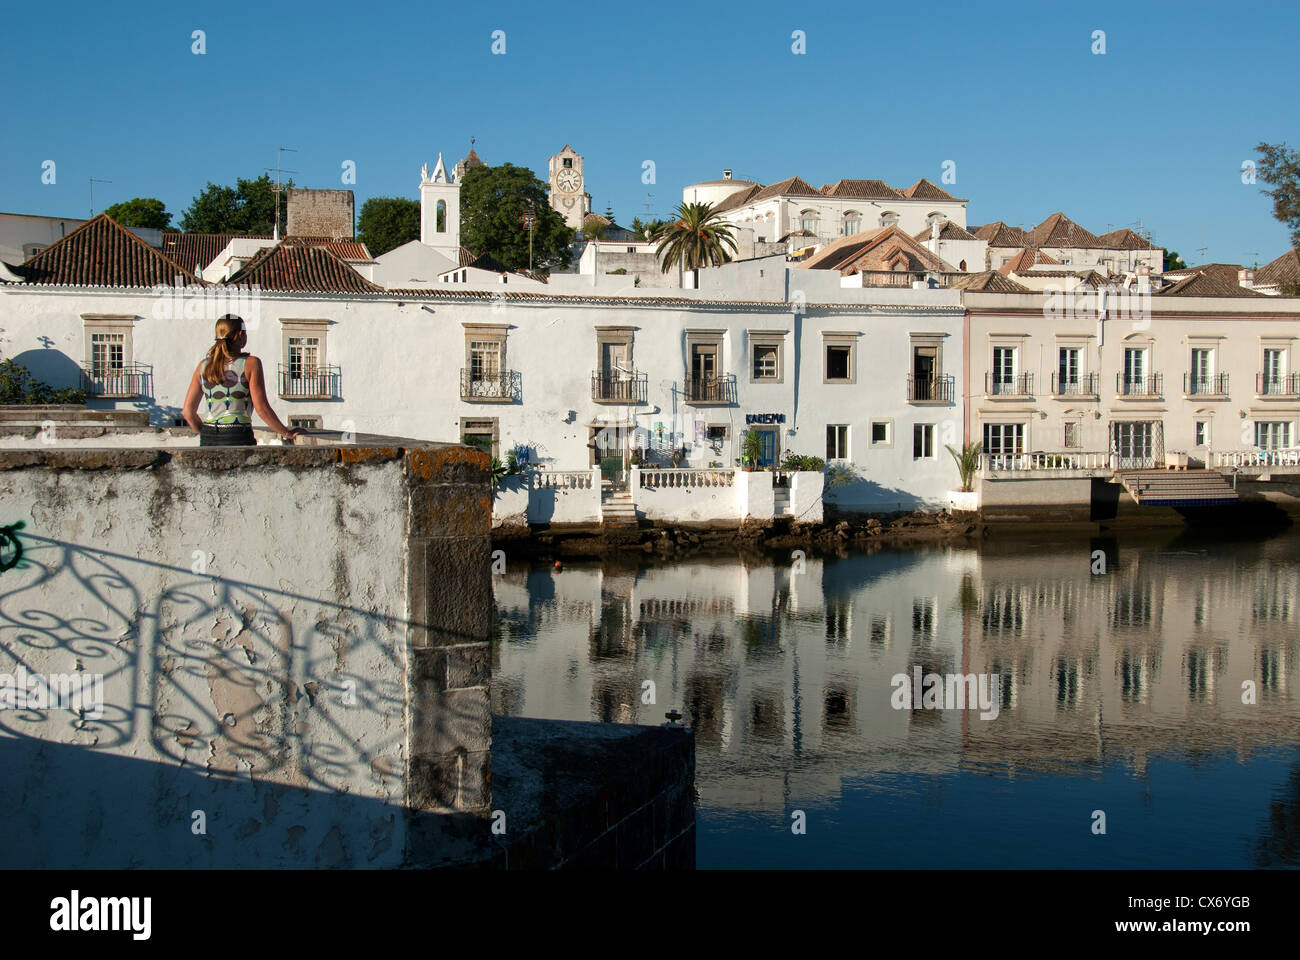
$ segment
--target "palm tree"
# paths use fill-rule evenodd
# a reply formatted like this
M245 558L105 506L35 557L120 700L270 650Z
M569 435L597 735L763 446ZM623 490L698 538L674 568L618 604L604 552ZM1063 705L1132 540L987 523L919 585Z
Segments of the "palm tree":
M678 206L675 219L663 224L650 235L650 240L658 243L656 254L660 260L662 271L666 273L675 267L682 270L697 271L701 268L728 262L737 251L737 245L731 231L733 226L722 219L709 203L684 203ZM698 271L694 281L698 287Z

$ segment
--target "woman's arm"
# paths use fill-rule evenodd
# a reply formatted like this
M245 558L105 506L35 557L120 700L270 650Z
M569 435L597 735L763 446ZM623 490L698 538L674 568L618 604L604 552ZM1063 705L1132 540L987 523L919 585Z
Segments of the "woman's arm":
M182 415L187 424L197 433L201 433L201 421L197 414L199 403L202 397L202 391L199 379L199 368L196 368L187 392L183 405Z
M258 357L249 356L245 364L251 398L256 413L269 427L282 437L291 438L303 432L299 427L291 430L283 424L269 404L265 390L262 366Z

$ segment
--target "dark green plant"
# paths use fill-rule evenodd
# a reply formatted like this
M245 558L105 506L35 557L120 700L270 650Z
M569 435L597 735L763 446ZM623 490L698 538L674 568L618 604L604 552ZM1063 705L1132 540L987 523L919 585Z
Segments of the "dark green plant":
M664 274L677 267L686 272L729 262L739 249L732 233L732 227L709 203L683 203L677 208L675 220L660 226L649 238L658 244L656 252Z
M966 443L960 452L950 446L945 447L956 462L961 480L960 492L971 492L973 488L973 478L979 466L979 457L983 442Z
M788 471L821 471L825 469L826 463L824 459L810 455L801 455L788 451L781 464L781 469Z
M34 405L51 404L84 404L86 400L85 391L74 388L64 388L56 389L48 384L34 379L25 367L9 359L0 360L0 404Z
M759 430L751 428L743 434L741 448L741 457L746 468L752 470L757 464L762 455L763 448Z
M420 229L420 205L418 201L403 197L372 197L363 203L358 219L357 239L365 244L372 255L376 257L410 241L419 239Z

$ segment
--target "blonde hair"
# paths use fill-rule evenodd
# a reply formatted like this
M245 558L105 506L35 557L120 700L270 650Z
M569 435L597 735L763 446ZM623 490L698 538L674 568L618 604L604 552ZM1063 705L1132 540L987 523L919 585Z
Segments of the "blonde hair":
M202 378L206 383L213 384L221 383L230 363L240 355L233 346L233 342L244 329L242 318L229 313L218 320L215 329L216 341L206 354L202 367Z

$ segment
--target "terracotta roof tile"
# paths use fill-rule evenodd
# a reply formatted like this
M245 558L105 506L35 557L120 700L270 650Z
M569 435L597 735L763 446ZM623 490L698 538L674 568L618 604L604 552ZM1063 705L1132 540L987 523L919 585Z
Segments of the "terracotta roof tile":
M139 287L173 284L178 275L188 283L203 283L191 271L152 247L102 212L12 270L28 283L48 285Z
M948 201L954 201L958 199L925 178L921 178L915 183L902 191L903 196L913 199L926 199Z
M285 243L327 248L337 256L344 260L369 262L374 259L364 243L356 240L337 240L326 237L294 236L285 238Z
M880 180L870 179L841 179L834 184L823 186L819 192L829 197L861 199L905 199L904 194Z
M719 202L713 209L717 212L724 212L744 206L752 201L757 194L764 188L760 185L755 184L751 186L742 187Z
M1007 275L1013 272L1023 272L1036 265L1062 265L1060 261L1038 250L1022 249L1006 263L997 268L998 272Z
M939 236L943 240L975 240L976 236L949 220L943 220ZM932 229L928 227L913 236L918 242L924 242L932 237Z
M950 279L949 287L972 292L1026 294L1035 292L996 271L990 270L974 274L963 275Z
M1256 271L1255 285L1277 285L1281 287L1292 285L1300 285L1300 249L1291 249Z
M1170 286L1157 292L1157 296L1230 297L1260 297L1265 295L1240 286L1237 268L1232 265L1214 264L1194 269Z
M1029 232L1029 241L1025 246L1061 248L1097 249L1105 246L1100 239L1065 216L1061 211L1050 216Z
M173 260L191 270L197 265L199 270L206 269L234 237L270 240L271 236L247 235L237 235L221 233L163 233L162 238L162 252Z
M918 243L896 226L887 226L836 240L799 265L802 269L838 269L842 275L848 276L861 272L880 272L892 270L896 262L905 262L907 272L931 272L958 273L956 269Z
M255 285L264 290L336 293L357 293L384 292L382 288L366 280L355 269L326 247L316 246L285 240L259 251L245 266L226 281L226 285Z
M1027 232L1018 227L1009 226L1003 222L999 221L976 228L970 228L976 238L985 240L990 247L1011 248L1022 248L1029 245L1029 236Z
M1123 250L1147 250L1162 249L1153 244L1136 232L1127 228L1122 228L1102 235L1098 238L1106 249Z

